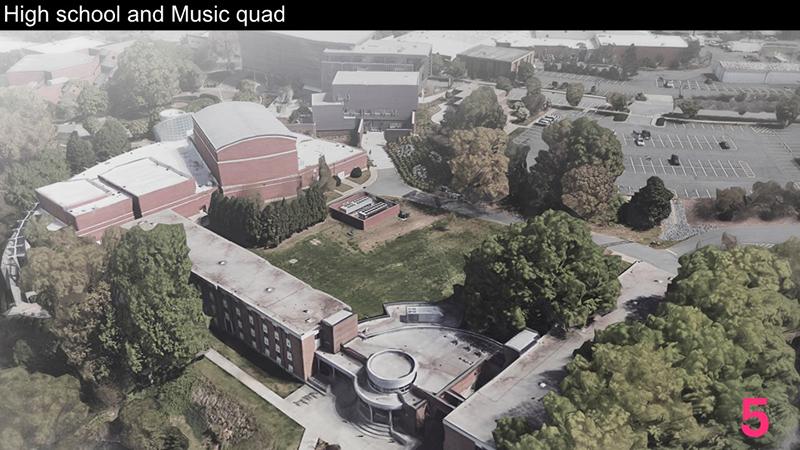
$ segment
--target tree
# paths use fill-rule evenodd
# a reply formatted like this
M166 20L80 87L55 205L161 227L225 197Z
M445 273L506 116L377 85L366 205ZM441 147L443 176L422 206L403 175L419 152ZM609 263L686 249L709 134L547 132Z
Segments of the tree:
M518 67L516 74L516 80L521 83L526 84L530 82L530 80L535 79L534 72L535 74L535 69L534 65L526 61L522 61Z
M522 98L522 101L525 106L530 112L535 113L545 110L547 107L547 99L544 95L540 93L534 94L530 91L526 96Z
M691 118L695 117L700 110L701 109L700 105L697 101L693 100L684 99L679 101L677 105L681 110L686 117Z
M646 185L634 194L629 203L623 206L622 213L623 218L626 224L636 229L645 230L657 226L671 214L671 201L674 196L673 192L667 189L661 179L655 175L647 179Z
M196 91L202 87L205 81L206 77L205 73L192 61L186 61L179 67L179 86L181 91L188 91L192 92Z
M514 205L527 215L537 214L545 210L563 208L562 196L565 191L562 186L563 178L568 171L584 165L592 165L605 168L608 176L613 182L623 172L623 168L621 145L611 130L601 127L594 121L582 117L575 121L563 120L546 128L541 137L548 146L548 150L539 152L526 178L526 187L520 189L526 195L517 197L517 201ZM574 187L578 180L573 177L570 181ZM583 172L575 172L574 176L583 174ZM515 179L514 183L519 183L520 179Z
M136 227L125 233L109 255L108 276L115 309L115 319L119 337L116 343L120 358L120 365L138 384L147 385L165 379L194 357L203 346L201 330L205 324L199 292L189 281L192 264L188 257L189 251L184 230L181 225L159 225L149 231Z
M781 124L782 127L786 128L796 120L800 114L800 96L796 95L791 97L785 97L780 100L776 106L775 112L777 121Z
M51 146L55 139L56 130L46 102L28 88L1 88L0 93L0 135L4 137L0 142L0 167L6 167L13 162L32 158L41 151Z
M104 161L110 158L129 151L131 147L128 137L128 131L119 120L109 117L93 137L92 144L94 150L98 161Z
M333 190L335 186L335 182L333 179L333 174L325 159L325 155L320 155L318 162L318 174L317 181L313 184L323 192Z
M716 216L719 220L729 221L734 219L735 216L745 210L747 197L746 191L740 187L730 187L723 189L717 189L716 193L716 197L714 201L714 209Z
M536 95L541 94L542 84L538 78L534 76L529 76L525 82L527 93L529 95Z
M448 75L454 78L462 78L467 75L466 63L462 59L456 58L452 60L447 62L445 72Z
M454 156L450 159L449 164L453 176L452 184L455 189L463 193L469 199L475 201L494 201L506 196L508 192L508 180L506 172L508 165L508 158L505 153L508 142L508 137L503 130L479 127L469 130L454 130L450 138L450 142Z
M622 73L626 78L637 73L639 66L639 62L637 54L635 45L631 44L625 51L623 55L622 62Z
M97 160L90 141L80 138L77 132L73 131L66 145L66 159L72 174L78 173L94 165Z
M467 96L457 108L448 110L445 114L443 121L443 126L451 130L468 129L479 127L492 128L497 128L501 129L505 127L507 118L503 109L497 100L494 90L490 87L486 86L482 86L477 89Z
M81 91L77 98L78 110L81 117L100 116L105 114L109 105L109 99L107 91L92 84L87 84Z
M794 287L788 290L787 294L792 298L800 299L800 239L793 237L783 243L775 246L771 249L774 254L784 259L789 263L792 275L792 280L794 284Z
M135 114L148 113L163 105L169 104L172 100L173 96L180 91L179 80L179 68L182 62L176 59L173 54L156 41L138 41L123 51L118 60L118 66L109 82L109 96L111 105L117 114Z
M628 99L624 94L617 92L612 92L607 95L606 100L611 106L613 110L620 111L625 111L627 108Z
M555 324L566 327L581 326L596 312L613 309L620 287L617 277L619 266L619 258L603 255L603 249L592 242L588 227L581 221L562 212L548 211L522 224L513 224L503 233L490 237L468 255L465 264L465 278L463 296L466 307L466 322L470 328L501 340L506 339L527 325L544 332Z
M501 76L497 78L496 83L496 87L497 89L505 91L507 94L513 87L512 83L509 78L502 76Z
M34 189L65 179L71 175L63 153L49 149L43 149L33 158L23 162L12 163L5 171L4 190L4 200L9 204L23 211L32 207L37 200Z
M563 193L561 199L562 204L580 218L593 222L605 223L613 219L616 211L612 203L617 192L617 188L614 182L615 180L604 166L582 165L566 172L561 180Z
M201 96L201 97L189 103L184 110L187 112L197 112L205 108L214 104L219 103L218 99L208 96Z
M682 64L687 64L694 60L698 58L700 54L701 46L699 40L695 39L690 39L687 43L687 48L682 52L680 59Z
M570 83L567 87L565 94L567 102L572 106L577 106L580 102L584 94L584 87L582 83Z

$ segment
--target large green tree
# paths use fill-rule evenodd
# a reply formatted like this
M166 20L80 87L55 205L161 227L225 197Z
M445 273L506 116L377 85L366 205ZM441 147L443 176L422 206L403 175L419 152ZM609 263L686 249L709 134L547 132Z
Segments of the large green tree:
M118 334L117 347L121 365L136 382L147 385L164 379L173 374L196 355L203 347L202 329L205 322L199 292L188 282L192 264L189 259L185 233L182 226L159 224L149 231L136 227L124 234L110 254L108 272Z
M0 141L0 168L5 167L16 161L29 159L51 146L56 136L56 129L46 102L30 89L15 87L13 88L0 88L0 136L4 137Z
M109 82L109 94L111 105L115 114L134 115L151 112L160 106L169 104L175 94L179 92L180 61L176 61L173 53L156 41L139 41L126 49L118 58L118 66Z
M561 204L579 217L593 222L604 223L613 220L616 212L613 206L617 190L614 179L605 167L593 165L583 165L567 171L562 178L562 189Z
M458 191L464 193L467 198L474 201L494 201L504 197L508 194L508 179L507 175L508 159L506 155L506 148L508 144L508 137L504 130L478 127L470 130L455 130L450 137L450 144L453 150L453 156L449 162L450 168L453 175L452 186Z
M800 114L800 95L795 95L791 97L785 97L780 100L776 106L775 112L777 121L785 128L794 122Z
M566 88L565 95L567 103L572 106L578 106L583 97L584 93L584 85L581 83L569 83Z
M604 168L608 177L601 178L607 183L597 188L606 192L616 179L624 171L621 145L611 130L601 127L596 122L586 118L581 118L575 121L563 120L546 128L541 137L548 146L548 150L539 152L533 165L527 174L515 171L510 183L520 187L525 194L516 197L514 205L526 215L533 215L548 209L558 209L563 207L562 196L570 193L563 190L563 179L568 172L579 167L588 165ZM574 173L568 180L571 186L576 186L580 181L577 176L581 173Z
M109 105L109 100L107 91L104 89L91 84L87 84L83 88L77 98L78 111L81 117L97 116L101 116L105 114Z
M466 320L469 327L499 339L506 339L524 327L529 326L545 331L554 324L569 327L584 325L595 312L613 309L620 289L617 277L620 265L618 257L604 256L602 248L593 243L588 228L585 223L563 212L548 211L524 224L513 224L503 233L490 237L468 255L465 265L466 276L463 294L466 307Z
M494 128L504 129L506 123L507 117L497 99L494 89L488 86L481 86L466 97L458 107L450 109L446 112L443 121L443 126L452 130L465 129L469 129L477 127Z
M117 119L109 117L98 131L94 135L92 141L92 145L98 161L103 161L128 151L131 147L128 136L128 132L124 125Z
M96 156L92 147L91 141L81 138L75 130L68 139L66 146L66 159L72 173L76 174L95 164L96 160Z
M534 72L535 74L535 69L534 65L526 61L522 61L518 67L516 74L516 80L521 83L525 84L529 83L531 79L535 79Z
M28 210L37 200L35 193L35 189L70 177L70 171L63 152L50 149L41 149L37 155L29 160L12 163L5 171L5 179L3 183L4 199L7 203L21 210Z
M628 225L636 229L645 230L657 226L671 214L671 201L674 196L673 192L666 188L662 179L656 176L653 176L647 179L646 185L636 192L628 203L623 206L621 214L624 222Z

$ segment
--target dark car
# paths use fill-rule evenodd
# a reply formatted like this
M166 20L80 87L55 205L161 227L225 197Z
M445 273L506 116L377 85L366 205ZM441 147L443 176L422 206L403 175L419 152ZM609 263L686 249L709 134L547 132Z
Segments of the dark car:
M647 130L643 130L642 132L641 130L641 137L647 140L649 140L651 137L651 132Z
M722 149L726 150L730 149L730 145L725 141L721 141L720 143L719 141L719 145Z
M680 164L679 158L678 155L674 154L672 154L669 160L668 159L669 164L675 166L679 166Z

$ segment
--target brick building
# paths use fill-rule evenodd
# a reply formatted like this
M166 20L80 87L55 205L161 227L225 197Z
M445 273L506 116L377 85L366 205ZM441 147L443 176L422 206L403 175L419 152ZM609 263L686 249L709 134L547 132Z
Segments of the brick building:
M458 58L464 61L466 66L468 77L493 80L501 76L507 77L513 79L521 63L526 62L533 64L534 60L534 54L532 50L527 50L505 47L482 45L478 45L467 50L459 54Z
M431 71L431 44L388 40L371 40L358 45L351 49L324 49L321 67L322 75L322 88L326 90L330 88L332 82L338 71L376 71L399 72L419 72L421 83L427 79Z

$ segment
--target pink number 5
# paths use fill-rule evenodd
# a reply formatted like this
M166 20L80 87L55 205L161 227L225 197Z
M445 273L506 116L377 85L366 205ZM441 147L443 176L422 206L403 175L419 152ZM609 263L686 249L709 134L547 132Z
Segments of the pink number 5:
M757 438L761 437L767 433L769 426L769 420L767 414L763 411L758 410L754 411L750 410L754 406L758 406L767 405L769 399L765 398L742 398L742 418L741 431L748 437L753 438ZM744 422L752 418L756 418L759 422L759 425L757 429L753 429Z

